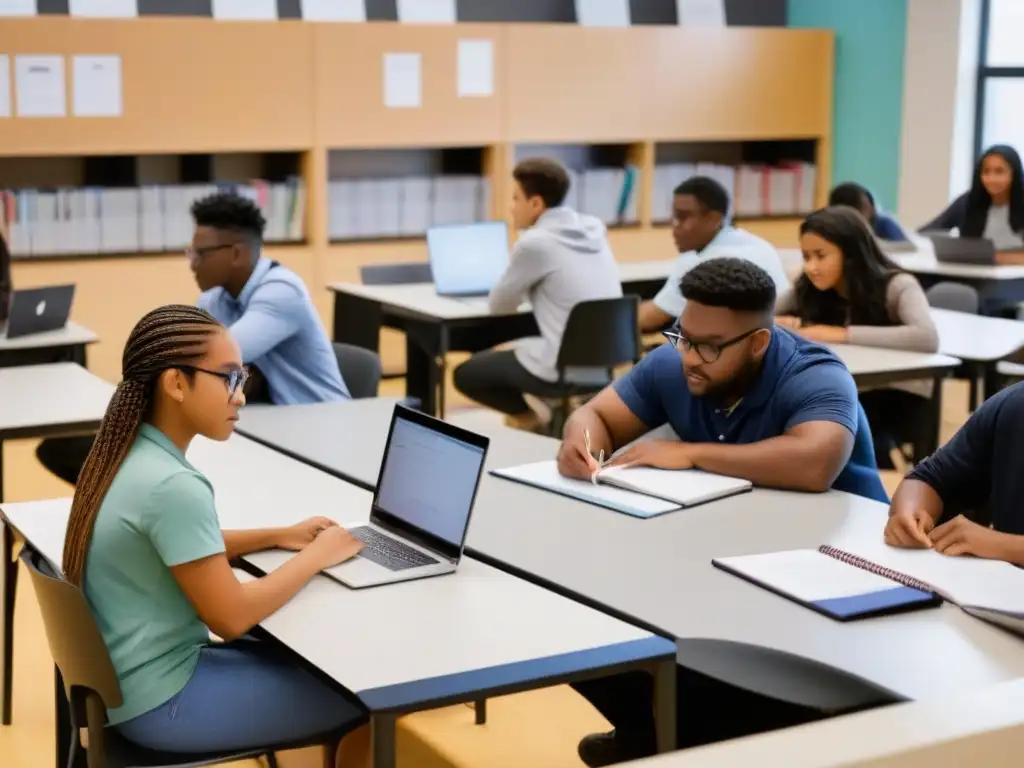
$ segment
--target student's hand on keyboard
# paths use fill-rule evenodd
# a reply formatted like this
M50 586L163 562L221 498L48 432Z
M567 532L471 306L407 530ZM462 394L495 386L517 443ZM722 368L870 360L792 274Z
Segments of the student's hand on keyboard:
M612 460L610 466L646 466L669 470L680 470L693 468L694 464L693 454L693 445L675 440L648 440L636 444Z
M322 530L305 549L313 555L321 570L328 568L346 561L358 555L365 545L340 526L335 525Z
M325 517L314 517L292 526L280 530L277 544L278 548L294 551L302 550L316 538L326 528L337 526L337 522Z

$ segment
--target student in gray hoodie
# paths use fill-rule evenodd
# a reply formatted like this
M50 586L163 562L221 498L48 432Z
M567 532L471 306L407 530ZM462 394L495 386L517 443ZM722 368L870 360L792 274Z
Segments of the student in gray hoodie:
M597 219L563 206L571 182L563 165L552 159L538 158L521 161L513 170L512 218L521 234L512 251L510 264L489 295L490 311L497 314L514 312L524 300L531 302L541 336L519 340L513 349L495 349L476 354L454 371L454 385L468 398L506 414L508 424L525 429L536 428L550 415L537 398L556 395L551 384L557 380L556 360L571 309L579 302L622 296L618 268L607 239L606 227Z

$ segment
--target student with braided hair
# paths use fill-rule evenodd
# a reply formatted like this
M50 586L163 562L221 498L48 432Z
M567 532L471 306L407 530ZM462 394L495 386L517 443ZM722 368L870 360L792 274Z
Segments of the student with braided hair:
M186 754L252 748L353 731L367 719L361 708L245 633L290 600L317 572L357 555L362 544L327 518L315 518L285 529L220 531L211 484L184 457L195 435L225 441L232 433L244 396L246 374L237 342L212 315L196 307L171 305L150 311L132 330L122 356L122 380L113 395L77 485L67 529L63 558L66 579L84 589L115 667L123 695L123 705L109 711L110 722L125 737L143 747ZM283 566L260 579L243 584L235 576L228 560L272 546L299 552ZM369 754L366 727L346 737L337 757L347 765L363 765ZM209 630L229 642L217 645L209 642Z

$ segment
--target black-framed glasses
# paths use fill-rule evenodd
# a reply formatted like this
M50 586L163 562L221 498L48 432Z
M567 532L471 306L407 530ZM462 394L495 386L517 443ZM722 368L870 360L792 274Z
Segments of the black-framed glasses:
M226 384L228 391L229 400L233 399L240 390L244 392L244 388L249 378L249 371L245 368L233 370L228 372L216 371L196 366L175 366L182 370L203 373L222 379Z
M709 364L716 362L725 349L738 343L749 337L761 329L760 327L752 329L734 338L721 342L694 342L679 332L678 325L673 328L662 332L664 337L679 351L684 354L692 348L704 363Z
M236 241L228 242L199 247L191 245L186 246L184 253L190 262L195 262L201 259L210 253L223 249L232 247L238 243Z

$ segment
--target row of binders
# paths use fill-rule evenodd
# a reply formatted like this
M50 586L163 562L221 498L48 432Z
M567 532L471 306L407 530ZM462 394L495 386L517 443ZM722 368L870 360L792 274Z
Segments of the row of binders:
M654 197L652 220L656 222L669 222L672 217L672 192L679 183L694 176L707 176L721 183L733 198L733 216L749 218L772 216L803 215L815 210L816 167L812 164L794 161L776 165L746 164L737 166L708 163L678 163L658 165L655 170Z
M193 202L218 191L230 190L257 202L267 222L264 239L268 243L301 241L304 237L306 194L302 180L294 179L284 183L270 183L256 180L243 184L159 185L134 188L83 188L48 191L32 189L0 190L0 202L8 227L9 247L13 256L34 257L178 251L185 248L191 240L194 227L190 212Z

